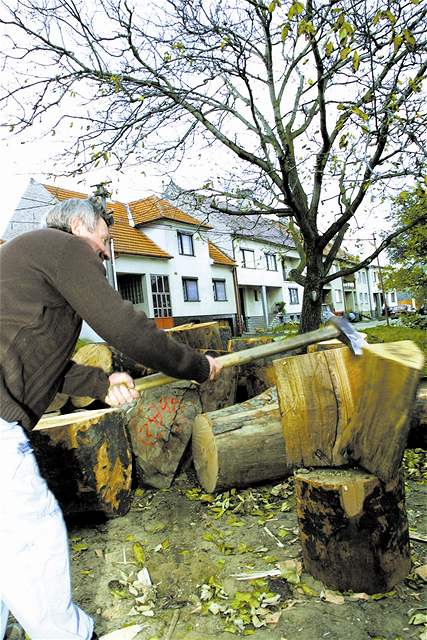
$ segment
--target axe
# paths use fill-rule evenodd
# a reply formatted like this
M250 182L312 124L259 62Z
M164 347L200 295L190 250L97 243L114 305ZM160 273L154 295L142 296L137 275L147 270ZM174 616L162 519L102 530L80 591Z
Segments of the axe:
M355 330L348 320L343 317L332 316L325 327L289 338L235 352L217 357L216 360L221 363L224 368L246 364L264 357L284 353L319 342L337 338L349 346L355 355L361 355L363 346L365 343L363 335ZM156 373L143 378L135 379L135 388L140 391L168 384L178 380L162 373Z
M361 355L364 342L364 337L352 327L348 320L342 317L332 316L325 327L293 337L235 352L224 355L217 358L224 368L241 365L269 356L284 353L319 342L337 338L349 346L355 355ZM145 377L134 379L135 387L139 392L178 381L178 379L162 373L156 373ZM41 430L58 426L58 417L45 417L34 428L34 430ZM98 410L106 413L121 410L129 412L134 408L136 401L120 407L114 407ZM87 412L81 412L82 420L87 416Z

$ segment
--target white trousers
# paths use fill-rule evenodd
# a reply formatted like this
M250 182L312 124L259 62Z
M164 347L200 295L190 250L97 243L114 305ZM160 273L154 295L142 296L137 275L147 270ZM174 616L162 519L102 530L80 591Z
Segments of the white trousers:
M67 533L62 514L55 498L40 475L37 463L28 440L22 427L16 423L8 423L0 418L0 640L4 637L9 609L32 640L90 640L93 630L93 620L72 602Z

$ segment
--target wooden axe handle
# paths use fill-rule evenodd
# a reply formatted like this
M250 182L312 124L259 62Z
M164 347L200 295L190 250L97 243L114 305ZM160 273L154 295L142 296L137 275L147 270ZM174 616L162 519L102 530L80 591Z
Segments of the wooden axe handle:
M315 343L339 337L342 332L335 326L331 325L320 329L277 341L220 356L216 359L225 367L243 365L261 358L293 350L299 348L308 346ZM177 379L162 373L157 373L146 377L135 379L135 388L139 391L157 387L177 381Z

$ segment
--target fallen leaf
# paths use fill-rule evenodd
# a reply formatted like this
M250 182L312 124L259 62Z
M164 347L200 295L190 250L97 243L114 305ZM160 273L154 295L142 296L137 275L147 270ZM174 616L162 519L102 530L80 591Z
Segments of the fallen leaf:
M427 564L420 566L415 569L415 573L419 576L425 581L427 581Z
M359 593L354 593L348 598L351 600L370 600L370 597L367 593L363 592L357 592Z
M340 605L344 604L345 601L344 596L340 593L336 592L327 589L323 591L322 591L320 595L321 599L327 602L335 604Z
M99 637L99 640L133 640L139 632L146 626L141 624L133 625L119 629Z

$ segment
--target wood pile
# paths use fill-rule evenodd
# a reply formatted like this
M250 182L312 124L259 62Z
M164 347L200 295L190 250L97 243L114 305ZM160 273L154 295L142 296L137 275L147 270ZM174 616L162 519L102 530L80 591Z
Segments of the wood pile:
M306 354L283 358L276 355L244 366L226 368L218 381L201 385L185 381L145 390L130 412L107 409L44 417L31 437L42 471L66 513L94 510L111 517L123 515L130 506L133 479L158 488L169 488L184 459L192 452L196 473L202 487L209 492L280 479L303 465L307 471L296 471L295 482L301 541L306 569L331 587L374 593L391 589L409 570L409 541L400 468L403 452L408 443L416 447L424 444L427 431L427 387L417 387L423 358L412 343L404 342L367 346L362 357L354 357L346 347L317 348ZM215 356L223 354L224 341L216 322L175 328L180 340ZM143 366L125 359L107 345L99 345L83 353L87 363L103 367L108 373L118 367L140 377L147 374ZM233 352L265 342L260 337L251 342L227 339L227 352ZM235 405L238 385L244 381L249 399ZM203 331L207 339L202 345Z

